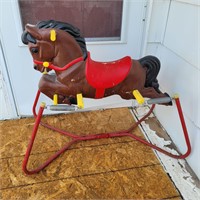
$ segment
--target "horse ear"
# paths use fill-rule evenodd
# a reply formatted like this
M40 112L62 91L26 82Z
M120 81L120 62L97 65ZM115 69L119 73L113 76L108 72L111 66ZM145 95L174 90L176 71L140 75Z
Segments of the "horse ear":
M39 29L33 25L29 24L28 23L25 27L26 31L29 33L31 33L29 34L35 38L35 39L40 40L42 39L42 35L39 33Z

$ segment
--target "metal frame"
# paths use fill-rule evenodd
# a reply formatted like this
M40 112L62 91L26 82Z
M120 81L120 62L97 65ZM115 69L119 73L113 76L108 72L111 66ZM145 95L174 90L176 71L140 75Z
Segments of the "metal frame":
M48 124L41 122L42 117L44 109L45 109L45 103L41 103L38 113L37 115L36 111L36 107L40 96L40 91L38 90L33 106L33 113L35 118L35 122L30 140L27 148L22 167L23 171L28 175L34 174L39 172L45 168L54 160L60 155L67 150L74 144L81 141L95 140L98 139L107 138L122 137L127 136L140 142L162 153L166 154L166 155L176 159L183 159L187 157L191 152L191 147L189 138L185 122L182 111L180 101L178 96L174 98L177 108L182 127L187 147L187 150L185 154L179 155L175 155L155 145L154 145L147 141L137 136L130 132L134 129L134 128L141 124L141 122L145 120L153 111L155 107L155 104L152 105L148 113L143 117L131 126L129 129L121 131L115 132L104 133L87 135L77 135L66 131L61 129L59 129ZM27 165L30 155L34 142L38 129L39 125L41 125L47 128L55 131L66 136L71 138L72 140L65 145L58 151L50 157L48 158L46 162L45 162L35 169L29 170L27 169Z

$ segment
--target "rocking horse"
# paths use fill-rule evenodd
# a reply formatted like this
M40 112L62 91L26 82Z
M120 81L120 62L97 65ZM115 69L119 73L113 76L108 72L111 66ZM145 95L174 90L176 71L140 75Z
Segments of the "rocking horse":
M116 137L129 136L141 142L150 146L155 149L175 158L184 158L188 156L190 152L190 144L180 104L179 98L175 98L176 103L180 117L188 149L186 153L180 156L174 155L152 144L133 135L130 131L149 115L155 107L154 103L168 105L172 105L172 98L166 93L162 93L159 89L157 78L160 68L160 61L155 56L147 56L135 61L129 56L110 62L99 62L92 60L90 53L87 50L85 40L81 35L79 29L67 23L51 20L47 21L42 21L34 25L27 24L22 35L22 42L28 46L33 59L34 69L43 73L39 83L39 89L33 107L33 112L36 120L32 135L25 157L23 164L23 169L25 173L32 174L40 171L48 165L63 152L68 149L70 145L78 141L90 140L108 137ZM77 104L77 93L85 97L96 99L102 98L117 94L124 99L135 99L140 100L144 97L150 98L149 103L153 105L149 112L140 120L128 130L120 132L85 136L79 136L64 131L43 123L41 119L45 105L41 104L40 108L37 115L35 109L41 92L50 98L56 101L55 105L59 104L68 106ZM71 137L72 141L51 157L42 165L36 169L29 171L26 167L33 144L39 124ZM49 73L52 69L56 73Z
M53 100L53 94L58 94L58 103L74 103L75 99L77 93L82 93L84 97L93 98L101 98L116 94L120 95L124 99L133 99L132 91L136 89L140 92L143 97L153 98L166 97L167 95L160 92L158 82L156 78L160 69L160 62L155 56L147 56L138 60L132 59L128 56L116 61L110 62L97 62L92 60L90 55L87 51L86 47L85 40L80 34L78 29L69 24L51 20L39 22L36 26L26 25L26 29L22 36L22 41L27 44L34 60L34 69L44 73L46 63L48 67L46 71L49 71L56 68L65 69L68 64L76 59L83 58L72 64L65 70L55 70L55 74L47 74L42 76L39 85L39 90ZM53 34L55 39L51 38Z

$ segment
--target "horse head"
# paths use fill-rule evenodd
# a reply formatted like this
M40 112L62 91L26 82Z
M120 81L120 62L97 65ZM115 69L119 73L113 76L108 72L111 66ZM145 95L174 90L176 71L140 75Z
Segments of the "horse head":
M83 54L87 54L84 38L81 37L78 29L66 23L57 22L57 21L50 20L48 21L44 21L37 23L39 24L33 25L28 24L25 26L25 30L22 36L22 42L28 45L29 49L34 61L34 69L39 70L37 71L43 72L45 68L44 63L50 63L61 68L71 61L78 57L79 57ZM51 69L47 68L47 69L48 72Z
M56 57L55 47L55 43L53 40L52 42L50 36L51 38L50 32L51 34L51 29L40 29L35 26L28 24L27 24L25 28L25 31L22 36L22 41L29 46L29 50L33 58L33 60L41 61L42 62L46 61L47 62L52 62L55 57ZM42 72L44 71L44 67L42 63L40 64L34 64L34 69L38 70L38 71ZM51 69L47 69L48 71Z

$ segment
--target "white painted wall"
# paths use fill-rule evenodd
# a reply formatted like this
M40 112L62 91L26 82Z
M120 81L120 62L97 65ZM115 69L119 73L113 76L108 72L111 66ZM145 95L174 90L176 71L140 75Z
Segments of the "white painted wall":
M146 50L146 54L153 54L160 58L162 64L159 76L159 81L161 85L161 89L168 92L171 96L175 93L179 94L189 134L192 147L192 154L186 159L200 180L200 102L200 42L199 38L200 32L200 0L154 0L153 3ZM175 106L169 107L157 106L156 114L161 123L170 135L173 140L176 144L180 151L184 153L186 151L186 147L177 114Z

